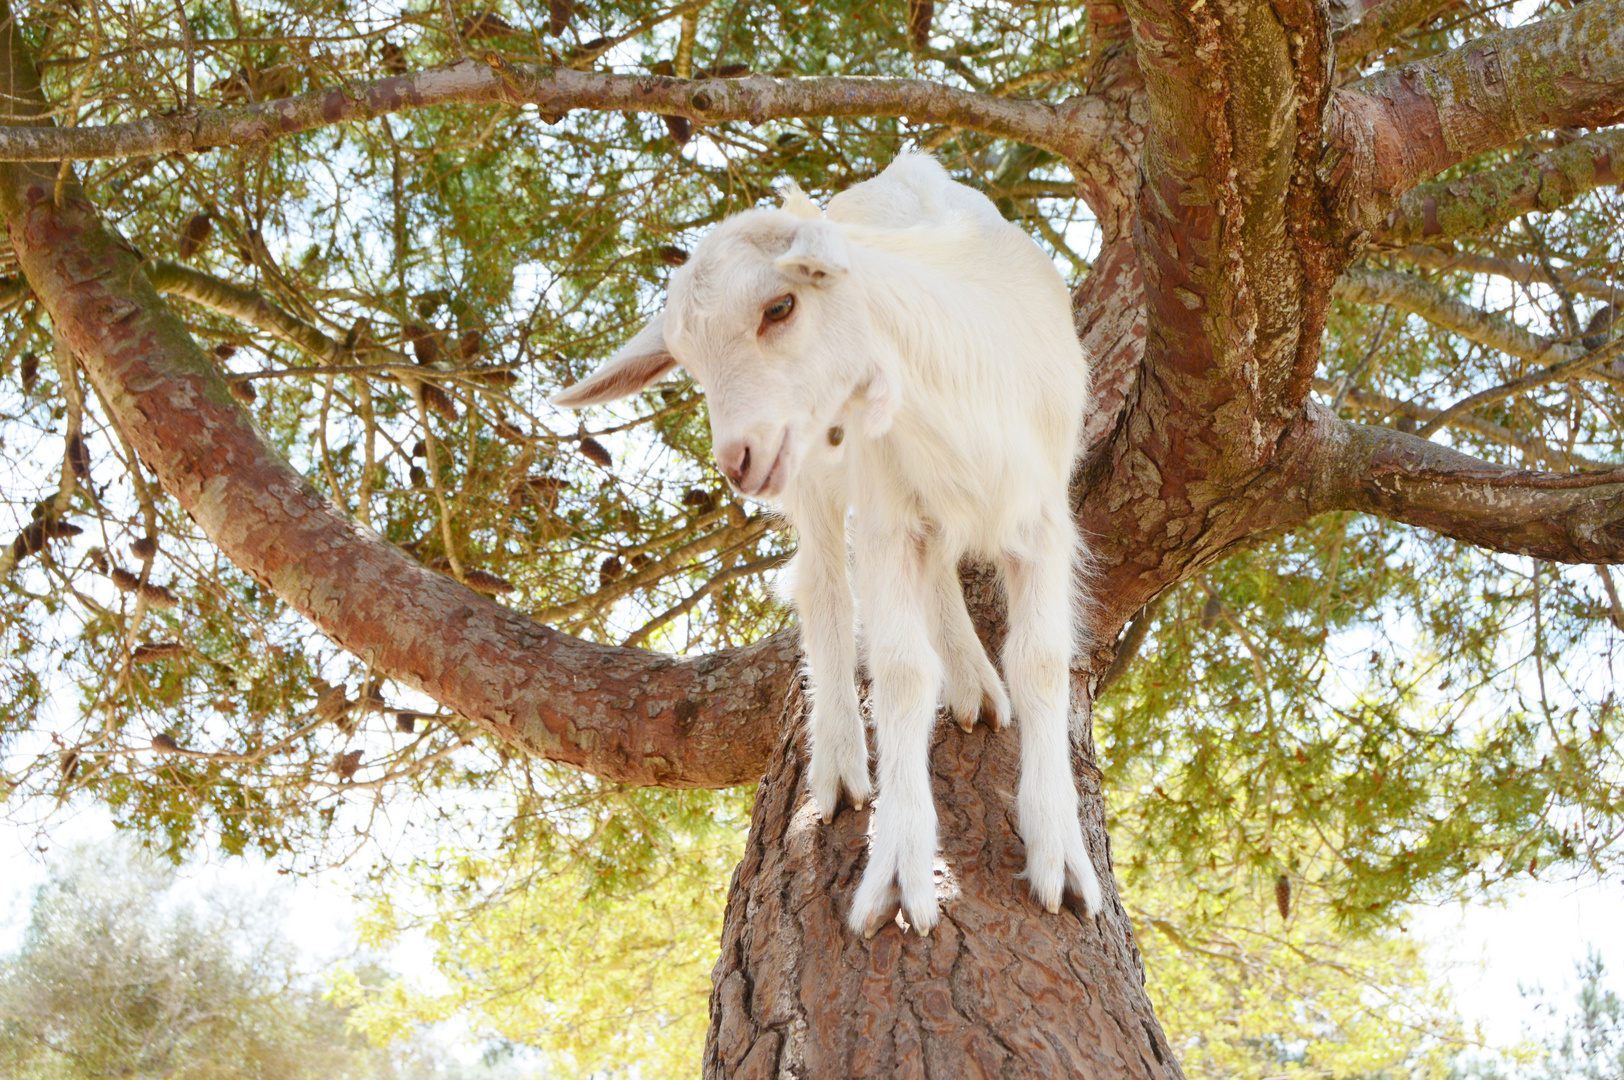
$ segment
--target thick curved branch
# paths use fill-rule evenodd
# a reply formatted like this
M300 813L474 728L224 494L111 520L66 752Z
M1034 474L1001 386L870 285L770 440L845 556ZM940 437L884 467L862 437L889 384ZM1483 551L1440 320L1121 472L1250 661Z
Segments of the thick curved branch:
M704 79L698 80L576 71L566 67L508 63L493 54L488 64L467 59L446 67L311 92L274 101L96 127L53 129L19 126L0 127L0 161L45 161L120 158L206 150L222 146L258 146L284 136L413 109L450 104L529 104L553 123L572 109L653 112L684 117L701 124L800 117L901 116L919 123L949 125L1006 137L1050 150L1073 162L1091 157L1112 126L1102 101L1077 97L1057 106L1038 101L974 93L922 80L853 77Z
M1400 247L1435 237L1453 238L1490 233L1527 214L1553 212L1597 188L1624 183L1624 129L1615 129L1584 136L1563 147L1455 180L1419 185L1402 196L1375 230L1375 243L1384 248ZM1624 86L1617 91L1624 98Z
M1357 510L1418 526L1492 550L1569 563L1612 564L1624 563L1624 468L1574 474L1527 472L1487 463L1428 440L1390 429L1340 422L1340 426L1321 442L1316 454L1317 474L1312 500L1316 511Z
M775 707L795 682L796 652L793 633L693 660L585 643L527 619L422 566L332 505L263 441L212 363L160 301L133 250L104 225L75 183L60 185L55 167L0 165L0 204L23 270L63 338L97 386L117 424L162 484L227 556L273 590L343 648L529 752L619 782L673 786L727 786L755 781L776 741ZM0 23L0 100L25 117L40 114L38 81L13 20Z
M1329 184L1337 218L1348 230L1379 234L1396 198L1426 178L1484 152L1512 145L1529 134L1560 127L1605 127L1624 119L1624 0L1591 0L1553 18L1493 34L1431 59L1386 70L1334 92L1325 128L1331 151L1319 164L1320 178Z

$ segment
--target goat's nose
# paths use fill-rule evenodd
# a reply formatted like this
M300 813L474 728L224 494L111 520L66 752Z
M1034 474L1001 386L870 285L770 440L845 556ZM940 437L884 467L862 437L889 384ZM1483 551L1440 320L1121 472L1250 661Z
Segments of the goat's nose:
M714 455L723 474L735 485L741 484L744 478L748 474L751 462L751 449L748 440L734 440L714 448Z

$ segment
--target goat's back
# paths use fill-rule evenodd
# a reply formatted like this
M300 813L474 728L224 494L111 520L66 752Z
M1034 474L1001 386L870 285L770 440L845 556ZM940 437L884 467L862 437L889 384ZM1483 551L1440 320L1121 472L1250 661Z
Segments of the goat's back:
M1010 227L991 201L982 194L955 181L935 159L920 153L906 153L899 156L879 175L838 194L829 202L826 212L829 219L846 224L891 228L907 228L919 225L944 225L967 219L983 226Z

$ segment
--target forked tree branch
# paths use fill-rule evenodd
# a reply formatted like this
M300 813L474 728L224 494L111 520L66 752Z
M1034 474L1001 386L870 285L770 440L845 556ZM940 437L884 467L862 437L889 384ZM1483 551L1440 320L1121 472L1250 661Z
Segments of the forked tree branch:
M1418 526L1492 550L1569 563L1624 564L1624 467L1595 472L1570 474L1529 472L1487 463L1428 440L1390 429L1340 422L1317 448L1314 511L1357 510Z
M510 63L493 54L488 62L463 60L449 66L372 81L360 81L266 102L101 126L64 129L0 126L0 161L46 161L121 158L200 151L223 146L259 146L280 137L414 109L450 104L533 104L544 119L554 122L573 109L650 112L680 116L700 124L806 117L904 117L921 124L943 124L1011 138L1057 153L1068 161L1086 160L1102 143L1112 126L1103 102L1084 96L1056 105L1034 100L975 93L923 80L854 77L690 79L577 71L566 67Z
M1385 232L1396 198L1430 176L1487 151L1510 146L1530 134L1563 126L1607 127L1624 117L1624 0L1593 0L1552 18L1486 36L1442 55L1380 72L1334 92L1325 130L1332 151L1318 164L1320 178L1328 184L1336 216L1354 234L1377 235ZM1388 235L1389 241L1401 246L1421 237Z

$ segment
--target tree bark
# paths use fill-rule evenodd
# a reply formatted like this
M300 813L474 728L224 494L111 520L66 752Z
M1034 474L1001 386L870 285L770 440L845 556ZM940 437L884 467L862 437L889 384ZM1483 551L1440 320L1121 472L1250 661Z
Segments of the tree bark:
M1026 858L1015 824L1014 794L1019 776L1019 738L1014 728L995 733L979 725L968 735L942 716L932 742L932 782L941 827L936 887L943 919L927 938L892 923L867 941L845 929L844 918L865 860L870 812L845 810L824 826L807 795L803 739L807 700L797 689L783 706L781 739L755 802L747 851L733 878L713 988L703 1075L709 1080L928 1078L1182 1077L1144 989L1144 968L1115 885L1082 675L1074 681L1074 767L1079 782L1085 835L1105 891L1105 909L1093 918L1071 905L1051 916L1039 907L1018 875ZM1002 623L987 572L969 574L969 602L992 652Z

